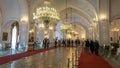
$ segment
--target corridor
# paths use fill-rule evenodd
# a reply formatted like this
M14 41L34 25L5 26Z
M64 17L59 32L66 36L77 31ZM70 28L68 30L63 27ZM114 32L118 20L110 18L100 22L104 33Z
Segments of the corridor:
M0 68L112 68L120 68L120 10L118 6L120 6L120 0L0 0ZM86 47L86 49L90 48L92 53L93 53L94 50L97 54L99 51L99 57L94 54L86 54L83 49L85 49L81 47ZM67 64L69 60L70 64Z

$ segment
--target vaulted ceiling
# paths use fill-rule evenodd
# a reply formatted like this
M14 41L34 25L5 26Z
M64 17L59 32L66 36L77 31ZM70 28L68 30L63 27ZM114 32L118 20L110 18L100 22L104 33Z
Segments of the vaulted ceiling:
M99 4L99 0L67 0L67 8L66 5L66 0L50 0L51 2L51 6L55 8L56 10L57 8L57 10L60 14L61 15L61 19L64 20L66 13L65 15L67 9L69 11L68 14L69 17L68 18L71 24L72 23L82 25L79 27L83 27L86 31L88 31L88 27L89 29L91 23L93 23L93 18L97 18L99 16L97 16ZM29 7L30 11L30 15L32 18L32 15L31 14L36 11L37 8L41 6L43 6L43 1L45 0L27 0L28 2ZM72 13L71 11L72 8Z
M93 18L96 18L97 17L98 3L99 0L67 0L67 4L68 2L67 6L72 8L77 11L73 11L79 13L79 15L84 14L85 18L86 16L88 20L92 22ZM66 0L49 0L51 1L51 5L55 8L56 8L58 12L60 12L66 9ZM36 9L37 8L43 5L43 1L45 0L27 0L30 8L31 11L32 9L31 13L35 11Z

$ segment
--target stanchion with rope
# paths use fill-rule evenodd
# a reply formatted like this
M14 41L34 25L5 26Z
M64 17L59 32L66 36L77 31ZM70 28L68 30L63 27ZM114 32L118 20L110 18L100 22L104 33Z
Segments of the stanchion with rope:
M70 58L68 58L68 68L70 68Z
M72 52L72 68L74 68L74 56Z

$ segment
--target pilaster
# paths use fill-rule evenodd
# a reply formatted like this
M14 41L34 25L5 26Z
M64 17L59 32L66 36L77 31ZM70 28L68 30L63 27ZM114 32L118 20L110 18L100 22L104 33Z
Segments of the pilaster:
M99 5L99 40L100 38L99 42L100 40L100 45L110 45L110 35L109 30L110 32L109 23L109 0L100 0Z

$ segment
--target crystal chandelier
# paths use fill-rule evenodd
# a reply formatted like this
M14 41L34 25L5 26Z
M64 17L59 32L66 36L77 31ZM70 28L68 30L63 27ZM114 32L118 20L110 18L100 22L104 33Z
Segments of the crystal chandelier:
M61 29L62 30L66 30L71 28L71 25L67 24L62 24Z
M66 1L66 20L65 18L66 21L62 24L61 29L61 31L64 31L69 30L67 31L71 30L72 25L68 22L68 18L67 7L67 0Z
M50 23L48 22L54 22L59 20L60 18L59 17L59 13L56 11L57 10L51 7L50 6L50 2L46 1L44 1L44 6L37 9L35 13L33 13L33 19L36 20L42 21L43 23L47 25L48 24Z

